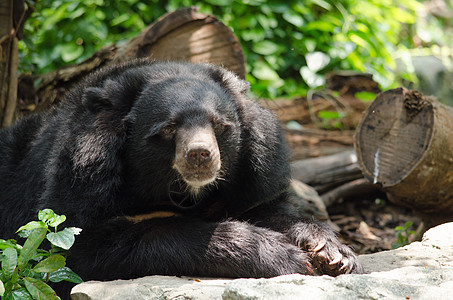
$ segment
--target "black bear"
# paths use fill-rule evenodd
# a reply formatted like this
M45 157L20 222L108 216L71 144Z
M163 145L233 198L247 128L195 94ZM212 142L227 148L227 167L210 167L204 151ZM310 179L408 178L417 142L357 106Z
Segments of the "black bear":
M199 64L138 60L124 64L105 68L91 75L70 91L61 103L46 113L35 114L0 132L0 237L12 237L17 228L35 217L38 210L48 208L67 216L66 224L84 229L75 244L68 262L71 268L86 280L126 279L155 274L230 277L268 277L292 273L333 275L362 272L362 268L351 250L340 242L327 226L312 219L303 219L291 212L285 203L290 176L288 152L278 121L271 112L245 97L249 84L220 67L209 64Z

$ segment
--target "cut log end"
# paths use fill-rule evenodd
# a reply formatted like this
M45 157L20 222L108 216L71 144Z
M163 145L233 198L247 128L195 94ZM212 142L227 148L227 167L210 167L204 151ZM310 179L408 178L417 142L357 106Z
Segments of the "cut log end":
M379 95L364 115L356 133L355 146L362 162L364 174L369 180L385 187L392 186L404 180L419 163L422 159L432 140L434 125L433 106L429 98L418 92L401 88L385 92Z
M401 88L381 93L375 100L365 113L357 129L354 141L358 162L366 178L372 182L380 184L387 193L389 200L395 203L413 208L417 212L429 214L453 216L453 108L445 105L418 92Z

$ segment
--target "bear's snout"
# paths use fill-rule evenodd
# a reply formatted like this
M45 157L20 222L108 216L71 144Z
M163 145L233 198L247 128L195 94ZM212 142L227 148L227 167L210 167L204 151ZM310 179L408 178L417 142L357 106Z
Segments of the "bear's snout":
M209 148L210 145L206 143L191 143L193 144L189 145L187 150L185 154L185 158L187 162L195 167L199 167L211 161L212 157L211 152Z
M208 184L216 180L221 166L220 154L213 128L209 125L201 127L193 127L179 128L176 135L176 146L174 167L179 173L187 184L191 187L198 188Z

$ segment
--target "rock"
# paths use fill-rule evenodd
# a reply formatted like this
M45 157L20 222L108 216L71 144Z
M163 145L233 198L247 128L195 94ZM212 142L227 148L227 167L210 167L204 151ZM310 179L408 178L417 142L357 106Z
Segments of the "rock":
M73 300L122 299L208 299L243 300L268 299L314 299L318 300L329 299L453 299L453 263L451 259L453 255L453 223L447 223L428 230L424 235L423 240L395 250L359 256L367 274L342 275L337 277L323 276L306 276L298 274L286 275L268 279L225 279L153 276L132 280L120 280L108 282L85 282L73 288L71 296Z
M422 268L428 268L437 269L441 268L452 269L453 265L452 256L453 258L453 223L446 223L433 228L429 230L425 233L421 242L414 242L409 245L394 250L381 252L372 254L360 255L359 260L364 267L366 273L387 271L410 266Z
M137 279L129 280L119 280L107 282L91 281L80 284L73 288L71 294L71 299L76 300L91 300L100 299L110 300L160 299L172 299L176 300L191 299L221 299L224 289L231 279L192 278L186 277L158 276L150 276Z

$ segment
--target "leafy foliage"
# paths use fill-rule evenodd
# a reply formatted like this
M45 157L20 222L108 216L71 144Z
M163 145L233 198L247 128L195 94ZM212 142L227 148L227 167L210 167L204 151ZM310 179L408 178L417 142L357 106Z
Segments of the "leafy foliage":
M167 11L172 11L185 6L198 6L201 12L214 14L234 31L242 44L247 60L248 79L252 85L252 90L257 96L264 97L289 96L306 94L307 89L315 89L324 84L324 74L335 69L349 69L372 73L380 84L387 88L395 83L395 76L391 69L395 64L392 54L399 48L405 48L412 45L411 35L402 33L402 24L413 24L415 20L415 11L421 4L415 0L384 0L380 1L364 0L310 0L306 1L296 0L203 0L199 1L183 0L150 0L145 3L139 0L43 0L36 3L36 12L26 25L25 43L21 43L22 71L44 72L82 61L106 44L128 40Z
M63 215L57 215L51 209L46 209L38 212L38 217L39 221L33 221L19 228L18 231L20 236L27 239L23 246L19 245L15 239L5 240L0 239L0 260L1 264L0 277L0 293L1 299L59 299L52 288L46 283L50 281L56 283L64 280L76 283L82 282L81 278L71 270L65 266L67 251L74 243L74 235L79 234L81 229L72 227L66 228L62 231L57 231L57 227L67 218ZM39 247L46 238L51 244L50 250L39 249ZM49 227L54 229L52 232Z
M395 227L396 234L397 238L397 242L394 244L392 244L392 249L395 249L409 244L409 239L410 235L416 234L414 230L410 230L413 224L414 223L409 221L404 224L404 226L399 226Z

